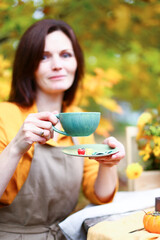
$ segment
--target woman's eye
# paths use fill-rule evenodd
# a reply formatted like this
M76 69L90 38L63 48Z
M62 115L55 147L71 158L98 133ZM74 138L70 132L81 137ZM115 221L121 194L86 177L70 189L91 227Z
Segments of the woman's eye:
M47 55L43 55L42 58L42 60L46 60L48 58Z
M61 55L65 58L72 57L72 54L70 53L64 53Z
M42 60L45 60L49 58L49 54L45 53L44 53L42 57Z

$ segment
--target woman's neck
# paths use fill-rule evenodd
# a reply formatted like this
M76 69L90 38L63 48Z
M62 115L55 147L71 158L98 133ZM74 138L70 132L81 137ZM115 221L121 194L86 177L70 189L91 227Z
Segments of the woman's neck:
M63 93L55 94L50 94L50 95L43 92L41 92L37 94L36 102L37 106L39 112L45 111L49 111L51 112L56 111L61 112L63 97Z

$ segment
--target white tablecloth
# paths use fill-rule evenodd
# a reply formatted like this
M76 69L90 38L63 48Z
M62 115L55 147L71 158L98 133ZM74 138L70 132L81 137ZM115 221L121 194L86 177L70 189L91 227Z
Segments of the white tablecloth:
M108 215L117 214L121 214L139 210L152 207L155 206L155 199L156 197L160 197L160 188L157 189L144 191L126 192L117 192L117 194L116 194L113 202L108 204L100 205L94 205L90 204L85 208L73 214L60 223L59 225L67 239L70 240L86 240L86 233L83 227L83 223L85 219L98 217Z

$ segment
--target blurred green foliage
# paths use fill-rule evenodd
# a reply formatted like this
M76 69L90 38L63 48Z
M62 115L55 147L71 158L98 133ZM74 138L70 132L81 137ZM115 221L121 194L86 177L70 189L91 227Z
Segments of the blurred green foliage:
M160 100L160 38L160 0L154 0L81 0L77 1L71 0L8 0L0 1L0 54L6 59L12 62L15 50L19 39L28 26L34 22L43 18L52 18L61 19L67 22L73 27L84 51L86 62L86 71L91 74L94 73L94 69L98 67L103 69L114 68L119 71L122 76L122 80L113 87L113 97L118 100L127 101L132 105L133 109L158 108Z

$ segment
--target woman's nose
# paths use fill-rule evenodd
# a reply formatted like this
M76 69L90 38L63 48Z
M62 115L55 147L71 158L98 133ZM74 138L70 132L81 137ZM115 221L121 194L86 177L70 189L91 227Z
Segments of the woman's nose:
M52 59L51 66L52 70L57 71L61 69L62 69L62 65L61 60L58 56L54 56Z

